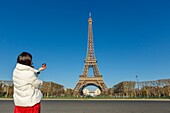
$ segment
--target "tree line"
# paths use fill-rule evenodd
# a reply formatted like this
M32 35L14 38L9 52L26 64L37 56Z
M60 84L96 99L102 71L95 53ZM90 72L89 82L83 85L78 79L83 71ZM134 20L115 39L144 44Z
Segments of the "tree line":
M41 88L42 94L43 92L44 97L56 97L64 95L64 86L53 82L43 82L43 84ZM14 86L12 81L4 81L0 80L0 97L12 97L13 95L14 90Z
M107 96L114 98L134 98L138 97L143 98L170 98L170 79L163 79L165 80L149 81L136 82L134 81L124 81L119 83L115 85L107 91L103 92L102 92L100 96L104 97ZM43 82L43 84L41 88L41 90L45 98L54 97L75 97L73 89L68 88L66 89L65 90L63 85L52 82ZM14 86L12 81L4 81L0 80L0 97L11 97L13 96ZM77 95L80 96L82 95Z

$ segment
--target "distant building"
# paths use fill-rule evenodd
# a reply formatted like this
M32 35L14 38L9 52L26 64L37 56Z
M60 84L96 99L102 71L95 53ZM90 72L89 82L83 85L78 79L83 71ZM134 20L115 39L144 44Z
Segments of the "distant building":
M90 93L88 92L91 92L87 89L83 89L83 94L85 95L89 95Z
M97 88L94 92L95 95L97 96L101 94L101 90Z
M90 96L94 97L100 95L101 93L100 89L97 88L95 91L90 91L87 89L83 89L83 94L86 96L90 95Z

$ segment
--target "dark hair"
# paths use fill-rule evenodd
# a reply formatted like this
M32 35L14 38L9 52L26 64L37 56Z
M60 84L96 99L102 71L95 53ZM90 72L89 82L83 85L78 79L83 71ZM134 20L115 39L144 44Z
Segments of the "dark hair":
M30 53L26 52L22 52L18 57L17 59L17 63L24 64L22 65L32 66L32 55Z

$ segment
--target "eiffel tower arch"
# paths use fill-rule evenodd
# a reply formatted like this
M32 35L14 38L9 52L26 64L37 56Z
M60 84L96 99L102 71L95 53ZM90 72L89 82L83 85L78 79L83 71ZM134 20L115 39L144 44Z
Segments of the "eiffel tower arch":
M88 42L87 49L86 58L84 62L84 68L83 73L79 76L79 80L74 89L74 93L82 95L82 90L86 87L90 85L92 85L98 87L101 91L102 93L108 90L107 86L106 85L103 80L102 76L99 71L97 64L97 60L95 56L94 49L93 37L92 26L92 22L91 13L89 14L88 25ZM89 68L92 68L94 76L90 76L89 78L88 74Z

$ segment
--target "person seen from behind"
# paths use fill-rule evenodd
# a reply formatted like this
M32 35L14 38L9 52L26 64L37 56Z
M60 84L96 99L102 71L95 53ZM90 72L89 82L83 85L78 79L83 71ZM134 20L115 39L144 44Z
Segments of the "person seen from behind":
M30 53L26 52L22 52L18 57L17 59L17 63L15 68L13 72L14 93L13 95L15 107L14 108L14 113L40 113L40 102L43 96L40 90L40 86L41 87L43 83L42 81L38 79L38 75L40 72L41 71L46 69L46 64L45 64L37 70L32 66L33 62L32 61L32 56Z

